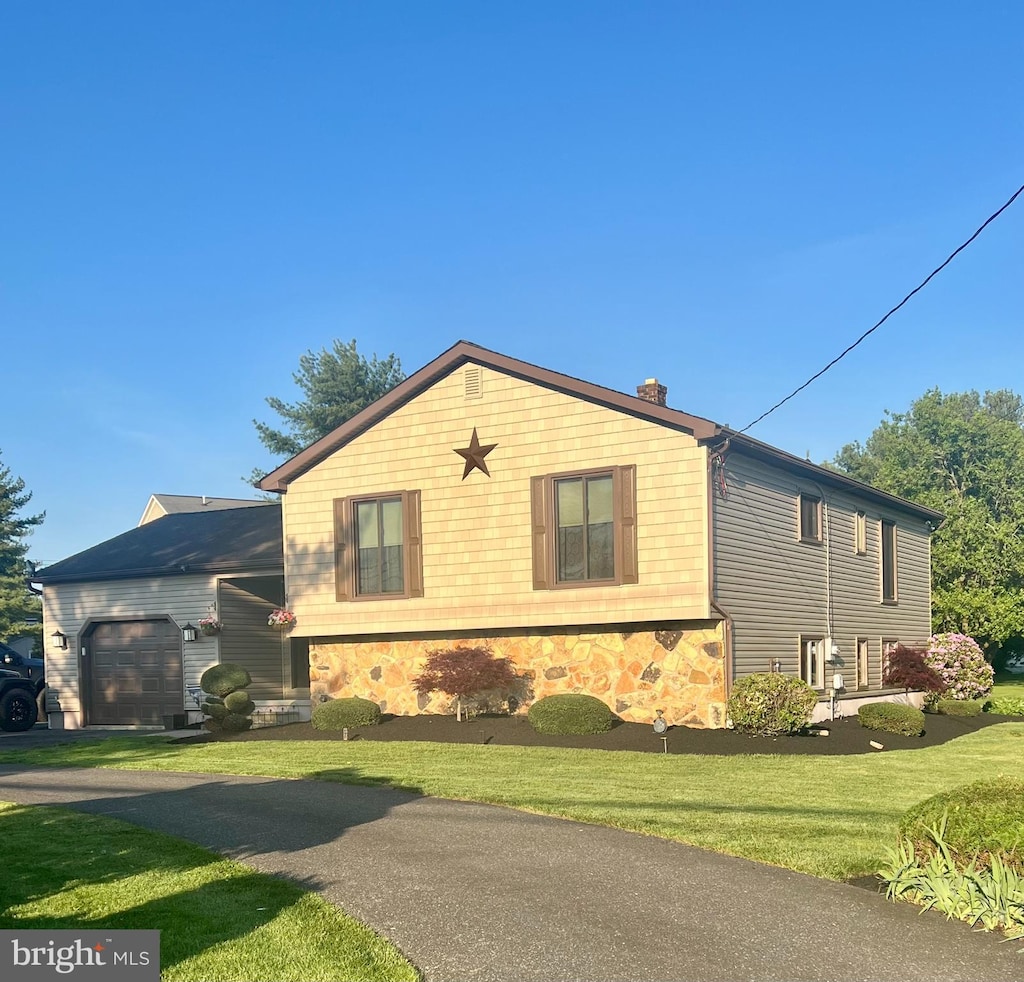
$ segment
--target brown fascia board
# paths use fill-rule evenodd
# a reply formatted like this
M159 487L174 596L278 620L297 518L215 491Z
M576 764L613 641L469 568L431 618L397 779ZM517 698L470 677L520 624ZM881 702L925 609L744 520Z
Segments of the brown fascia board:
M699 440L714 438L723 428L712 421L648 402L644 400L512 358L463 340L459 342L345 423L265 476L259 484L260 490L282 493L287 491L288 484L464 363L471 362L529 382L625 413L689 433Z
M778 464L820 483L835 487L914 513L931 522L937 523L945 517L944 513L891 494L830 469L800 458L741 433L724 428L717 439L729 441L731 445L767 462Z

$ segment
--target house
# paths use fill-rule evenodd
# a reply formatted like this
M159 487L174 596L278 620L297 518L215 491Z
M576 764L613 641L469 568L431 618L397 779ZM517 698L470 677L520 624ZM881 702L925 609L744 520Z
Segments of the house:
M283 636L267 624L268 613L283 603L281 507L275 502L206 508L200 498L168 502L153 496L141 526L39 571L35 578L42 586L50 723L54 727L160 725L165 717L199 719L198 685L203 671L220 660L242 662L254 677L249 693L260 710L308 708L308 657L305 644ZM208 615L225 625L219 633L207 636L194 629ZM161 516L148 515L154 503L173 505Z
M208 511L248 507L257 507L273 503L263 499L247 499L186 495L152 494L139 521L140 526L168 514L176 514L186 512Z
M477 643L513 660L532 680L528 700L558 692L583 691L604 699L624 720L650 722L660 708L671 723L721 727L730 684L737 677L770 670L803 677L821 693L820 717L835 694L842 712L884 696L881 665L891 644L924 642L930 632L930 532L941 515L790 455L722 425L667 407L665 387L649 378L633 397L529 364L462 341L365 410L266 476L260 487L282 496L286 597L298 620L292 635L309 643L311 701L354 695L374 699L389 713L446 712L446 697L417 695L411 684L429 650Z

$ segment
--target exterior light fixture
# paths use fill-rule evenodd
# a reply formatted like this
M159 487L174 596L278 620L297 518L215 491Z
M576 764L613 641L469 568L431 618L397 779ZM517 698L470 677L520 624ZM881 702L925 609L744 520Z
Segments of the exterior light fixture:
M182 629L182 633L183 641L187 643L195 642L197 638L197 630L191 623L187 623Z
M68 645L67 635L60 631L56 631L50 636L53 638L54 646L59 649L67 649Z

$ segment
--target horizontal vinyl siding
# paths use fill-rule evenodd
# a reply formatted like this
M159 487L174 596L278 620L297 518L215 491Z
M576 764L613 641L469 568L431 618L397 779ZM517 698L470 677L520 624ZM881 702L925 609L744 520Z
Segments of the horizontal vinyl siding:
M841 671L848 692L855 687L856 638L869 640L869 687L881 686L881 643L884 638L914 643L927 639L930 629L930 542L925 520L897 508L881 506L847 492L828 489L767 464L735 453L726 456L726 496L715 493L713 504L715 598L733 617L733 656L735 677L768 670L773 659L781 660L783 672L799 675L799 636L824 637L828 635L826 558L830 569L832 605L832 636L841 649L838 662L826 672ZM898 603L889 606L880 602L880 519L895 521L897 528ZM823 542L807 543L798 540L798 495L802 493L823 499ZM861 556L854 553L854 514L859 510L867 515L867 553Z
M221 660L241 665L249 672L253 680L248 689L250 697L255 700L281 699L284 685L284 648L287 636L277 630L268 630L267 619L271 611L283 604L283 588L279 585L277 598L270 600L244 589L245 580L220 582L220 617L224 625L220 638ZM268 594L264 582L260 580L260 592Z
M44 636L47 682L65 712L80 712L79 655L83 629L93 622L169 617L179 629L187 623L197 625L200 618L209 615L217 599L217 577L210 575L183 575L171 577L46 585L43 592ZM185 687L197 685L204 671L219 661L218 636L207 637L199 634L196 642L182 645ZM69 638L66 650L54 649L51 635L56 631L62 631Z

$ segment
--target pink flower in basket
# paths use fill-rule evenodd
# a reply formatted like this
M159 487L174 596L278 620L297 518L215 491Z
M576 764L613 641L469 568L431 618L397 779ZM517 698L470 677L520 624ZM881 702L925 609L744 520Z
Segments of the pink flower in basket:
M297 620L296 615L289 610L284 608L272 611L268 618L268 625L283 630L291 629L295 624Z

